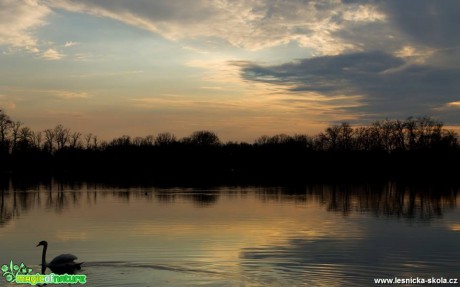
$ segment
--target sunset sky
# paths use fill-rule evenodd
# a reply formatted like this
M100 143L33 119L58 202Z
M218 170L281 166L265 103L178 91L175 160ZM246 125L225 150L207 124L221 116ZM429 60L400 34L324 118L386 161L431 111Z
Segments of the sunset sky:
M327 1L277 0L208 0L134 0L0 0L0 108L15 120L19 120L34 130L41 130L61 124L73 131L95 134L106 141L121 135L142 136L170 131L180 138L198 130L213 130L223 140L252 141L259 136L281 133L315 134L328 125L343 121L358 125L381 119L404 119L409 116L429 115L441 120L448 126L458 128L460 123L460 0L431 1L387 1L331 0Z

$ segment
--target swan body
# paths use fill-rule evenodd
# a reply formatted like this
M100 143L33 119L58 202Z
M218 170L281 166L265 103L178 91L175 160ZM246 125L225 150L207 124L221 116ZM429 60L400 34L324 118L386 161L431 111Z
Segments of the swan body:
M51 271L56 274L73 274L76 270L80 270L82 262L80 264L74 261L78 258L72 254L62 254L56 257L50 262L46 264L46 254L48 243L45 241L40 241L37 246L43 246L42 259L42 274L46 273L45 272L47 266Z

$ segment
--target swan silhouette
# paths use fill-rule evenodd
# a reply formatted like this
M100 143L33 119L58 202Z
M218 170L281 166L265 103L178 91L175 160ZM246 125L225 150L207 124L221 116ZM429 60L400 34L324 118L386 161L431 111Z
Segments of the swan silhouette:
M56 274L73 274L76 270L80 270L83 262L79 263L73 262L78 258L72 254L62 254L56 257L50 262L46 264L46 253L48 245L47 241L40 241L37 246L43 246L42 259L42 266L41 273L44 274L47 266L51 271Z

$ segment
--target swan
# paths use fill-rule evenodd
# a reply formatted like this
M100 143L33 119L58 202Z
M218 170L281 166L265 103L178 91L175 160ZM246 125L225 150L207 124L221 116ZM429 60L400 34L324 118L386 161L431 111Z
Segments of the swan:
M54 258L51 262L47 263L45 259L48 245L47 241L40 241L37 246L43 246L42 259L42 266L41 273L44 274L46 269L46 267L50 268L53 273L58 274L73 274L76 270L80 270L83 262L79 263L73 262L78 258L72 254L62 254Z

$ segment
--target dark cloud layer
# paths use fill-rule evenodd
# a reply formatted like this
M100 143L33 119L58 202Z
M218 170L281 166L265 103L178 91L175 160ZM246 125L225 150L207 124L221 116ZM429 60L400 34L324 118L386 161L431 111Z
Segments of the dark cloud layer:
M460 83L458 79L460 75L460 68L442 68L418 64L410 64L401 58L380 52L361 52L349 54L311 58L275 66L264 66L247 63L242 69L242 77L246 80L285 85L288 90L296 92L307 91L312 91L331 96L340 95L354 96L358 95L362 96L362 106L351 108L355 112L377 116L404 117L412 115L431 115L439 108L450 102L460 101Z
M391 117L400 118L415 115L429 115L438 116L450 124L460 124L458 115L459 107L447 104L460 101L460 84L458 80L460 73L460 35L458 31L460 27L460 1L453 0L441 1L400 1L396 0L380 1L342 0L343 5L371 5L386 16L384 22L363 22L349 23L347 27L333 32L334 37L341 39L345 42L352 43L362 51L351 53L305 59L280 65L264 66L253 63L245 65L242 69L242 77L246 80L285 85L288 90L302 96L302 91L312 91L331 96L339 95L354 96L361 96L361 106L345 108L351 112L356 113L363 118L372 118ZM408 48L408 53L402 53L403 48Z
M460 10L460 1L454 0L433 1L429 0L405 1L392 0L390 1L383 1L379 2L380 8L387 14L390 21L399 27L402 32L413 41L419 44L426 45L433 47L440 48L456 46L460 43L460 35L458 31L460 27L460 17L458 17Z

